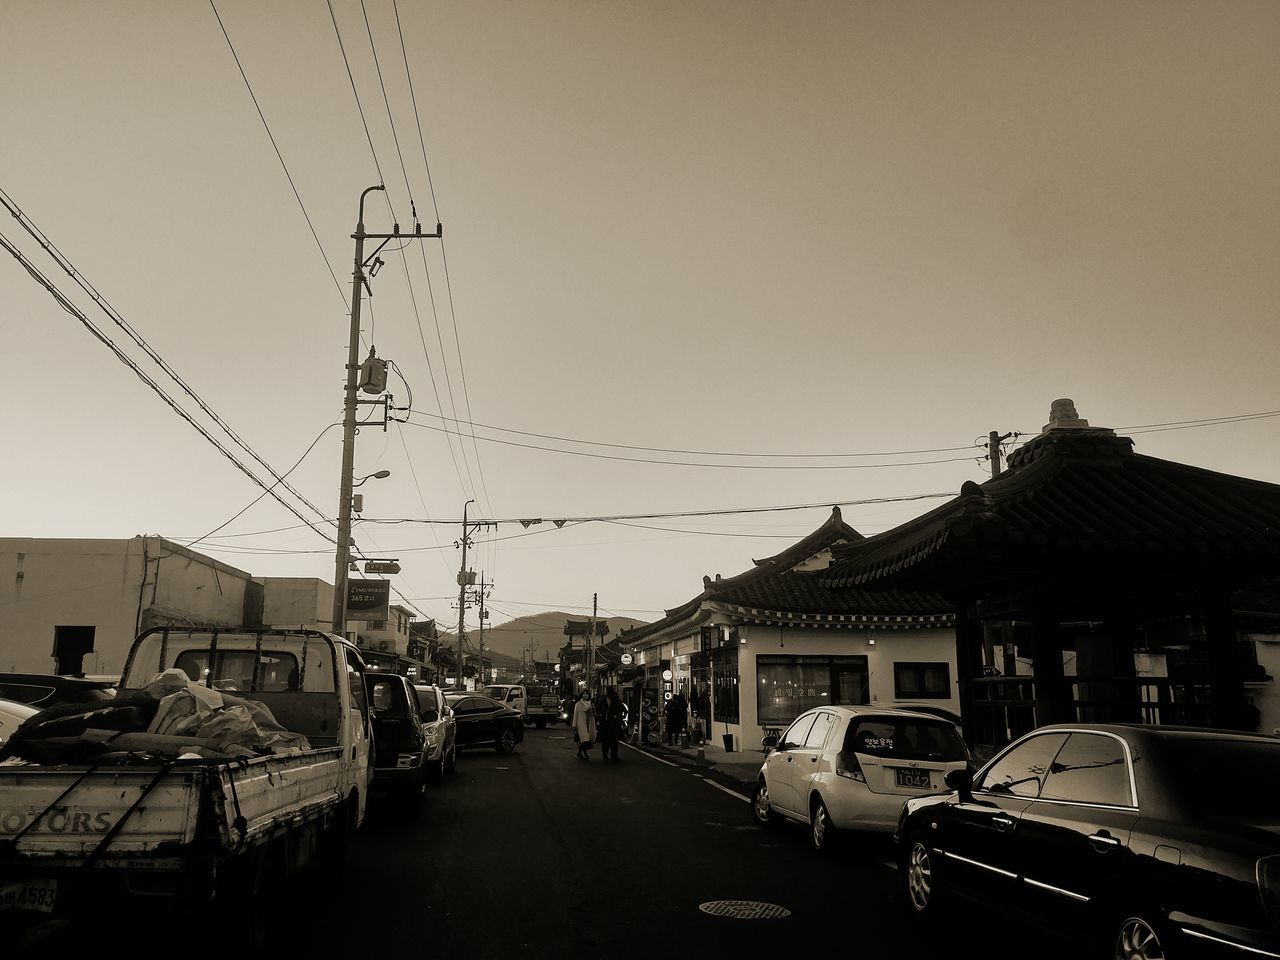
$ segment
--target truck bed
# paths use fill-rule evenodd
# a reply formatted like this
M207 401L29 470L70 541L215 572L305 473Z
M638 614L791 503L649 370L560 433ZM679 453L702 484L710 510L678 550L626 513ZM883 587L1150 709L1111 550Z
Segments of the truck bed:
M245 762L178 762L161 775L163 764L151 763L104 767L16 765L0 766L0 846L19 837L9 852L14 860L71 866L87 860L123 818L119 830L99 853L99 863L124 865L180 855L202 838L213 852L234 852L296 822L319 816L339 803L341 748L330 747L289 755L263 757ZM202 796L207 791L209 810L203 825L200 817ZM152 787L131 814L130 809L153 781ZM5 858L0 861L0 879L6 874ZM43 812L34 828L28 825Z

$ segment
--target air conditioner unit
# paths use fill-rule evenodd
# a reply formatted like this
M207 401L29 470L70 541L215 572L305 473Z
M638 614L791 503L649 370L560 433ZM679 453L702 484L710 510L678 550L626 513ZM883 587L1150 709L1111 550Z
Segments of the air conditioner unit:
M384 640L378 642L378 649L384 652L388 650L390 646L389 641Z

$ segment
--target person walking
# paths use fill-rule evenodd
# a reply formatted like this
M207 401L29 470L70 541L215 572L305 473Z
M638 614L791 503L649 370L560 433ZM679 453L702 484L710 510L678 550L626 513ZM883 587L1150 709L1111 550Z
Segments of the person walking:
M609 686L606 691L604 707L600 730L600 737L602 748L602 757L604 761L620 762L619 747L624 722L623 705L614 688Z
M666 715L667 724L666 733L666 743L670 746L680 746L680 734L685 731L687 723L687 702L684 698L683 693L676 693L667 704Z
M572 718L572 722L574 729L574 739L577 744L577 758L590 760L589 752L593 745L597 735L597 728L595 712L591 702L589 693L584 691L580 699L574 706Z

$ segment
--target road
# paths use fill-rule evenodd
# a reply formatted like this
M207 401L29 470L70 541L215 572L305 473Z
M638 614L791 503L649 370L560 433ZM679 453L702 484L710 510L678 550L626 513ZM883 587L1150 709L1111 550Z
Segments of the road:
M565 727L531 731L512 756L481 749L460 754L457 774L429 794L422 820L408 824L378 809L353 850L349 890L350 915L365 921L325 945L346 956L377 941L381 948L430 948L434 956L479 957L635 958L662 956L673 950L714 948L715 955L768 956L838 944L859 957L941 957L948 937L907 922L895 871L886 865L887 847L842 851L826 859L808 849L806 830L795 825L765 832L752 823L746 798L714 784L695 770L671 765L624 746L620 764L579 761ZM774 919L731 919L702 913L699 905L724 900L757 901L785 908L791 915Z

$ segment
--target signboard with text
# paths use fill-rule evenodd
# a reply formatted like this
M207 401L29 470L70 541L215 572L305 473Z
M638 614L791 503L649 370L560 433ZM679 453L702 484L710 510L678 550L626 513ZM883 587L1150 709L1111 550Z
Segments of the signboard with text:
M385 580L347 580L347 619L356 621L387 620L389 616L390 582Z

